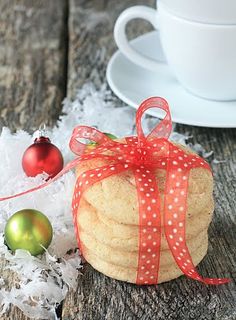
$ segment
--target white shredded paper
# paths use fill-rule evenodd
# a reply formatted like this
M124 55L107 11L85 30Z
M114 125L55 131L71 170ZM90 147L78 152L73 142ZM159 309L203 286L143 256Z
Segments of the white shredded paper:
M82 267L74 232L71 209L71 201L75 177L74 172L69 172L55 182L45 188L18 198L0 203L0 256L7 261L4 272L0 275L0 317L9 308L10 304L17 306L29 317L37 319L57 319L55 309L65 297L70 287L75 289L78 275ZM79 124L85 124L96 127L102 131L112 133L119 137L131 135L134 133L135 119L135 110L122 105L117 108L117 101L105 85L98 92L90 82L84 86L78 93L76 99L72 102L66 99L63 104L62 115L57 124L52 130L48 131L48 135L51 140L62 152L65 162L72 160L74 156L69 149L68 145L73 128ZM9 217L17 211L26 208L37 209L47 215L52 224L54 232L52 244L42 256L33 257L25 250L17 250L13 255L4 244L4 228ZM33 143L34 137L21 130L13 135L8 128L3 128L0 138L0 152L1 156L0 177L0 197L17 193L43 183L46 176L42 175L32 178L27 177L22 169L21 162L23 153L29 145ZM148 132L157 123L157 119L146 116L143 121L144 132ZM184 144L189 137L173 132L170 139ZM6 269L11 269L14 285L9 288L7 278L4 274ZM201 152L206 152L198 144L195 149Z

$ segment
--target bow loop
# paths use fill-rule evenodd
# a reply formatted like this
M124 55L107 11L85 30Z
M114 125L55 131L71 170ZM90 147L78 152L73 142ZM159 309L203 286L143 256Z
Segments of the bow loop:
M143 145L148 141L146 140L151 140L157 138L163 138L167 139L170 135L172 128L172 122L169 108L168 104L166 100L160 97L152 97L148 99L142 102L142 103L138 109L136 115L136 123L137 129L138 143L141 147ZM166 114L163 120L150 132L146 138L145 135L144 135L141 122L142 117L146 110L150 109L151 108L156 108L161 109L166 112Z

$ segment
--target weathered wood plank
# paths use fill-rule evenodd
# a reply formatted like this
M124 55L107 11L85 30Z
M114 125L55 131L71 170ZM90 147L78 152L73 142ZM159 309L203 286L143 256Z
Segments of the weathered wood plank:
M0 95L1 99L0 110L0 126L6 125L12 129L24 128L30 131L35 130L42 123L52 125L58 117L61 109L61 102L66 93L66 78L67 24L67 0L61 0L52 1L40 0L33 1L28 0L0 0L0 7L1 12L0 21Z
M146 320L157 319L186 320L190 319L209 320L236 320L236 288L235 281L227 285L215 287L202 285L183 277L171 282L165 283L155 287L140 287L110 279L97 272L86 263L84 270L84 275L79 277L77 291L69 294L63 305L63 319L96 320L132 320L139 319ZM200 265L199 269L202 275L227 276L235 278L236 252L235 227L235 212L236 202L235 198L236 184L235 170L236 142L235 130L229 129L211 129L191 127L179 125L176 130L193 134L193 142L199 142L208 150L214 150L214 158L227 161L221 164L212 164L215 176L215 185L216 209L215 216L210 228L210 243L208 255ZM132 5L145 2L132 0L124 1L110 0L106 1L70 0L70 18L69 22L70 34L68 86L68 93L71 98L75 96L77 88L90 79L99 87L105 80L105 72L107 63L112 53L116 48L112 35L114 21L121 11ZM148 25L140 22L132 23L129 29L131 37L144 32L148 29ZM149 0L145 4L154 5L155 0ZM117 98L117 104L121 103Z
M0 58L0 130L3 126L7 126L14 130L22 128L32 132L42 123L52 125L59 116L61 108L61 102L66 94L67 38L67 1L63 0L50 1L44 0L0 0ZM18 308L12 307L6 315L0 320L23 320L28 319ZM5 275L4 277L9 288L14 280L14 275L5 269L7 262L0 259L0 273Z
M118 15L123 11L125 7L131 6L135 4L142 4L143 0L129 0L125 1L103 0L70 0L69 11L69 43L68 66L68 82L67 87L68 97L72 98L75 97L77 89L81 87L86 81L93 81L97 87L104 83L105 78L106 66L112 53L115 51L116 47L113 40L112 33L114 23ZM151 28L147 22L143 21L139 21L139 23L132 23L128 29L128 35L133 37ZM153 4L154 0L147 0L146 4Z

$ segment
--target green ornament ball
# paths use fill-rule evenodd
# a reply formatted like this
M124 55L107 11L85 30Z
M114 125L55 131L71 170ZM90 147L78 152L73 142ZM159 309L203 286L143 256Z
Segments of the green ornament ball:
M15 213L9 218L5 227L5 231L4 233L5 237L5 241L8 247L13 251L17 249L23 249L27 250L34 256L41 254L45 251L44 248L48 248L51 242L53 234L52 226L49 220L42 212L32 209L25 209L19 211Z
M113 140L117 139L118 138L114 135L113 134L104 132L104 134L108 137ZM98 143L94 142L90 142L86 145L90 147L93 146L94 146Z
M118 138L114 135L110 133L106 133L104 132L105 135L109 137L109 138L113 140L117 139Z

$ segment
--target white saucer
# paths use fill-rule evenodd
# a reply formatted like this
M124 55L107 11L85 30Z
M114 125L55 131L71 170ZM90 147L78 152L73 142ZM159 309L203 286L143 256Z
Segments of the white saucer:
M164 55L161 48L159 34L156 30L139 37L132 41L132 45L139 51L161 62L157 71L150 71L136 65L129 60L118 50L109 61L107 69L107 79L110 86L114 93L123 101L136 109L143 100L151 96L160 96L166 99L170 106L173 121L179 123L190 125L210 127L219 127L224 128L236 127L236 101L222 102L207 100L197 97L187 92L174 77L165 61ZM161 119L164 115L156 109L151 109L148 113ZM156 55L157 51L159 54L158 58Z

